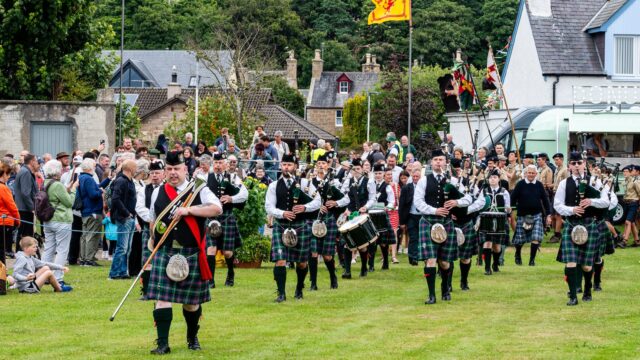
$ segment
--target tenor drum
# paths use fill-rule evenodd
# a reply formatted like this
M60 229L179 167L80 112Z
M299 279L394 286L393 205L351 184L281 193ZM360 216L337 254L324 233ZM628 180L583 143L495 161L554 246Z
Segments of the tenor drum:
M493 235L506 235L506 224L507 214L500 212L482 212L480 215L480 222L479 231L486 234Z
M365 248L368 244L373 243L378 239L378 233L371 219L368 215L360 215L342 225L339 230L346 242L347 247L352 250Z
M369 209L368 213L378 233L386 233L391 226L388 214L384 208L380 209Z

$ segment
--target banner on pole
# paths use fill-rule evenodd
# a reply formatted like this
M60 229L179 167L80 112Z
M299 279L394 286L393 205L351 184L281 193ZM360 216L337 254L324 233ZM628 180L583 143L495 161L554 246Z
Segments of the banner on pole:
M411 20L411 0L372 0L376 7L369 15L368 20L368 25L383 23L387 21L407 21Z

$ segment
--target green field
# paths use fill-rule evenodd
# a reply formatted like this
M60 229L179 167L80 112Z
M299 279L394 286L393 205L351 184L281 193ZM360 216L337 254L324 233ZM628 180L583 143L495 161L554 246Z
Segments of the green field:
M327 272L322 263L319 272L319 292L305 291L305 300L294 300L295 271L289 269L287 287L288 301L282 304L273 303L276 293L270 263L257 270L237 269L235 288L215 288L212 293L213 301L204 305L204 315L199 336L204 351L194 353L186 349L185 324L179 307L175 306L170 342L172 350L171 358L235 358L258 359L307 358L370 359L379 358L454 359L537 359L640 358L640 307L638 303L637 269L639 251L635 249L620 250L606 258L602 292L594 292L593 301L568 308L562 266L554 260L557 248L546 245L538 256L536 267L513 265L513 248L507 254L507 264L500 273L485 277L481 267L473 266L470 276L470 292L459 291L459 273L456 269L452 302L440 302L438 281L438 304L430 306L423 305L427 292L421 267L408 266L406 256L400 256L401 265L393 265L390 271L376 271L364 279L341 280L339 290L330 290ZM139 301L137 292L131 296L114 323L107 320L129 285L128 281L107 281L108 266L98 268L73 267L66 279L76 288L71 293L53 294L48 287L41 295L25 295L14 292L1 298L3 335L0 339L3 359L59 359L138 358L147 357L156 336L152 318L152 303ZM223 282L226 270L218 269L217 274L218 284ZM523 250L526 265L528 248Z

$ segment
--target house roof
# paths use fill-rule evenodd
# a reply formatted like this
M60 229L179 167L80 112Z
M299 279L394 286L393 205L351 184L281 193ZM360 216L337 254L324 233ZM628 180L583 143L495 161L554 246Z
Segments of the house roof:
M272 134L277 130L283 131L283 139L294 139L294 130L298 130L298 137L301 139L309 139L313 138L334 141L336 137L315 125L305 120L277 105L273 104L266 104L258 111L267 118L265 125L265 132Z
M526 5L543 75L604 75L604 69L595 44L590 35L583 31L584 26L589 22L602 6L603 0L551 0L551 16L538 16L532 15L529 3Z
M123 65L130 64L138 69L140 74L150 81L152 87L166 88L167 85L171 80L172 67L175 65L177 69L178 83L184 88L189 87L191 77L196 75L196 57L194 52L185 50L124 50L123 57ZM205 66L203 61L200 59L198 72L200 76L200 86L216 86L220 85L217 79L225 78L218 71L212 71ZM207 51L209 58L219 60L223 69L227 70L232 67L231 51ZM102 53L103 58L112 54L119 56L119 51L115 50L103 50ZM119 62L113 70L112 81L119 76ZM226 86L223 82L222 86Z
M308 107L331 108L342 108L347 99L359 93L364 92L373 88L378 80L378 74L371 72L366 73L360 72L322 72L320 78L313 83L312 99ZM348 94L340 94L338 90L338 80L342 75L346 75L352 82L350 90Z
M586 31L598 28L605 24L616 12L626 4L628 0L609 0L604 3L600 9L584 28L583 30Z

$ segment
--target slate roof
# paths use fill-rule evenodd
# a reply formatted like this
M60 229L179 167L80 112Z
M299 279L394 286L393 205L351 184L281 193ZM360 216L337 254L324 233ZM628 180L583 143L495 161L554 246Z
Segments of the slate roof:
M593 40L589 34L583 31L584 27L594 16L602 6L603 0L551 0L552 16L548 17L532 16L527 3L527 9L543 75L606 75Z
M609 0L604 3L598 12L589 22L584 29L585 31L597 28L601 26L607 22L620 8L626 4L628 0Z
M171 79L172 67L177 66L178 82L184 89L189 86L190 78L196 74L196 58L194 52L185 50L125 50L123 54L123 66L130 60L131 64L140 70L141 74L151 80L152 87L165 88ZM200 86L215 86L220 85L216 79L216 74L220 79L225 78L217 72L213 72L206 68L202 61L200 61L199 69L200 81ZM227 51L209 51L211 59L219 59L226 70L232 68L231 52ZM102 56L105 57L110 54L114 54L119 57L120 53L119 50L102 50ZM119 62L116 62L111 80L115 79L119 74Z
M267 118L265 125L265 133L272 134L277 130L283 131L283 139L294 139L294 130L298 130L299 139L309 139L314 138L334 141L336 137L315 125L305 120L277 105L273 104L267 104L258 111Z
M378 74L371 72L367 73L359 72L322 72L320 79L313 83L312 98L309 107L316 108L342 108L347 99L354 96L356 94L361 93L373 88L378 80ZM342 74L346 74L349 79L352 80L352 87L348 94L339 94L337 80Z

